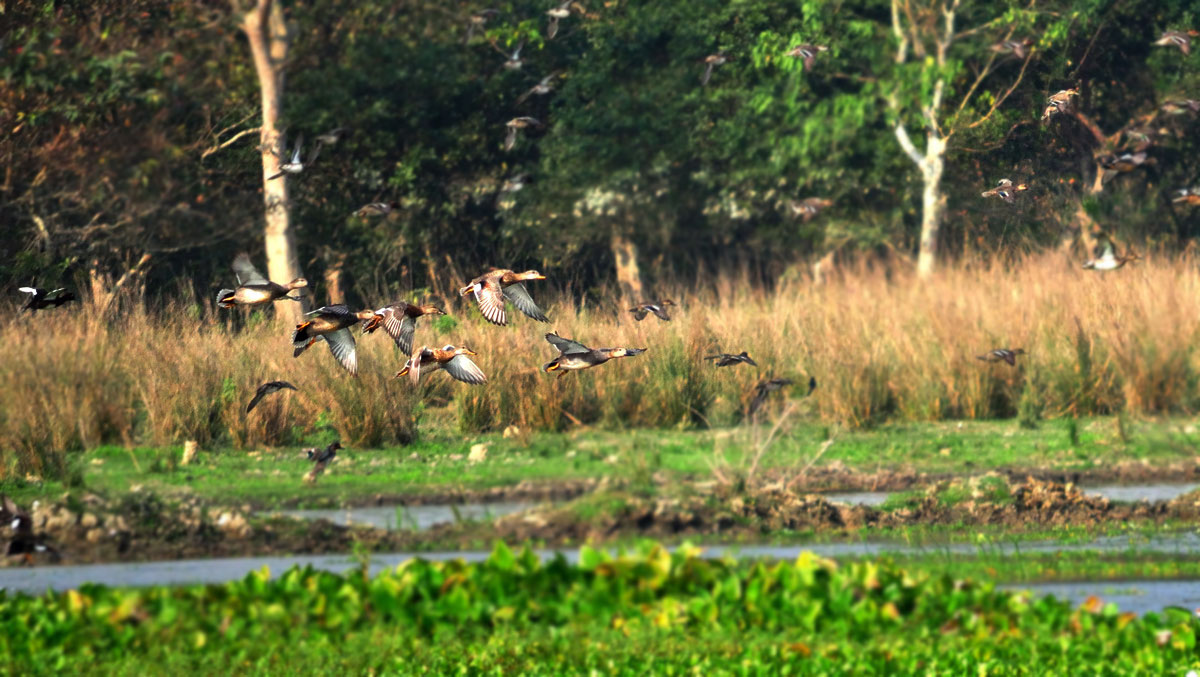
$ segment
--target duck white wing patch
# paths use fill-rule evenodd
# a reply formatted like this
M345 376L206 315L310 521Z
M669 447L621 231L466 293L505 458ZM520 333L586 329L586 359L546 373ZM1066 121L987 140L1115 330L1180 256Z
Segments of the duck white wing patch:
M474 293L482 314L488 321L500 326L506 325L507 321L504 305L504 297L501 293L498 284L484 282L475 287Z
M357 376L356 347L354 339L348 328L344 328L324 335L331 353L346 370L353 375Z

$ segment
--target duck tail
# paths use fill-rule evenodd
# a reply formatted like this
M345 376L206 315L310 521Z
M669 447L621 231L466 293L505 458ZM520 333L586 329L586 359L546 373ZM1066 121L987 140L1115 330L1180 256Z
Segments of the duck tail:
M234 306L233 295L235 294L235 290L231 289L221 289L217 296L217 303L219 307L229 308Z
M292 343L295 345L308 342L312 337L310 332L311 322L304 322L298 325L292 337Z

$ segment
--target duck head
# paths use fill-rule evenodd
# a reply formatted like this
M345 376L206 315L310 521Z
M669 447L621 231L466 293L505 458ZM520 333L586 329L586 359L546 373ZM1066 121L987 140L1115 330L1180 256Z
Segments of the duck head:
M301 288L305 288L309 285L306 279L301 277L295 279L286 285L289 290Z
M544 280L547 278L536 270L529 270L515 275L516 278L521 281L534 280Z

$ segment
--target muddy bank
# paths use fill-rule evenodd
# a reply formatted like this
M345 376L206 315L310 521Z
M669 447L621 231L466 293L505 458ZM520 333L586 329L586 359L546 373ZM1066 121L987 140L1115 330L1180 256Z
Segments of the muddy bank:
M629 482L611 478L587 478L567 480L526 480L514 485L479 489L438 487L434 488L417 487L409 491L374 494L317 501L301 496L268 506L255 506L256 510L303 507L347 507L514 502L563 502L594 491L628 489ZM801 476L780 471L765 471L762 475L766 480L787 482L795 493L872 492L910 491L962 477L963 473L929 473L903 469L861 471L837 462L811 469ZM1082 470L1003 468L993 471L1015 483L1029 478L1066 484L1087 485L1200 482L1200 460L1159 465L1130 461ZM691 477L659 472L653 479L661 493L672 493L681 483L702 487L715 484L710 477Z
M341 526L325 520L309 521L283 517L255 518L247 506L232 508L207 506L195 499L172 501L141 491L113 501L97 496L65 497L55 502L39 502L28 508L40 541L61 553L59 558L49 551L37 555L33 564L81 564L103 562L129 562L193 558L306 553L316 554L352 552L356 544L372 552L421 547L416 535L370 528ZM0 558L0 567L25 564L20 558ZM0 538L4 543L12 535L9 525L0 525Z
M838 504L820 496L776 488L739 494L717 487L685 497L653 498L618 492L559 507L538 509L500 518L489 528L497 537L512 541L535 540L550 544L606 541L631 536L671 539L699 535L725 535L735 538L763 536L784 531L842 532L851 533L863 528L950 525L1003 527L1014 532L1058 526L1095 526L1133 521L1159 523L1169 520L1196 520L1200 513L1200 496L1193 492L1169 502L1114 503L1104 497L1086 494L1077 485L1030 478L1012 483L1000 474L980 477L939 483L897 507Z
M861 529L943 525L1000 527L1015 534L1055 526L1098 526L1136 522L1151 524L1200 520L1200 491L1166 502L1115 503L1102 496L1087 494L1076 485L1029 477L1015 482L998 473L981 476L938 482L920 492L882 506L841 504L818 495L787 489L780 482L755 491L736 492L730 487L707 484L677 485L673 494L640 494L617 488L602 489L560 505L547 504L486 523L441 524L425 531L397 531L361 526L343 526L324 520L253 516L248 507L215 509L191 498L172 502L142 491L109 501L92 495L35 506L32 511L36 531L63 553L63 564L247 556L348 553L358 549L373 552L487 548L496 538L512 543L531 542L554 546L610 542L622 538L649 537L671 542L698 535L751 543L784 532L808 532L852 536ZM0 525L0 538L7 537L7 525Z

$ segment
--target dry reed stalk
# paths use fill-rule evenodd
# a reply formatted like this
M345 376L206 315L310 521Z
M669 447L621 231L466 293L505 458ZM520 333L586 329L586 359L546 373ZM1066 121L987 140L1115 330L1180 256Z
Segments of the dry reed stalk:
M427 320L418 329L417 345L468 344L491 382L474 389L434 373L422 390L427 415L454 416L463 431L499 430L514 424L525 430L559 430L572 425L687 427L736 423L744 396L758 379L769 375L819 379L813 405L820 419L859 428L890 420L1012 417L1025 391L1047 415L1194 413L1200 406L1200 277L1194 257L1152 258L1108 274L1092 273L1058 253L947 269L919 285L909 274L862 264L844 266L819 286L801 280L767 291L735 276L719 277L707 288L668 286L656 292L679 303L668 324L652 317L638 323L621 307L582 306L544 285L530 290L555 322L547 326L517 315L508 327L493 327L463 298L447 308L458 325L441 333ZM1 471L48 472L62 465L62 452L104 443L230 442L239 446L295 443L298 435L325 425L356 446L402 443L415 437L415 392L392 376L404 360L382 333L360 338L360 378L353 379L339 369L321 345L293 360L286 335L267 321L207 315L194 306L147 314L140 303L123 302L120 319L101 325L70 313L24 315L0 327L7 350L0 360L0 465ZM648 353L557 379L538 370L556 352L542 337L550 329L595 347L646 347ZM281 394L247 416L243 409L258 382L282 378L296 383L301 392ZM715 351L750 353L762 366L717 368L700 358ZM1016 368L977 361L975 356L997 347L1026 349Z

